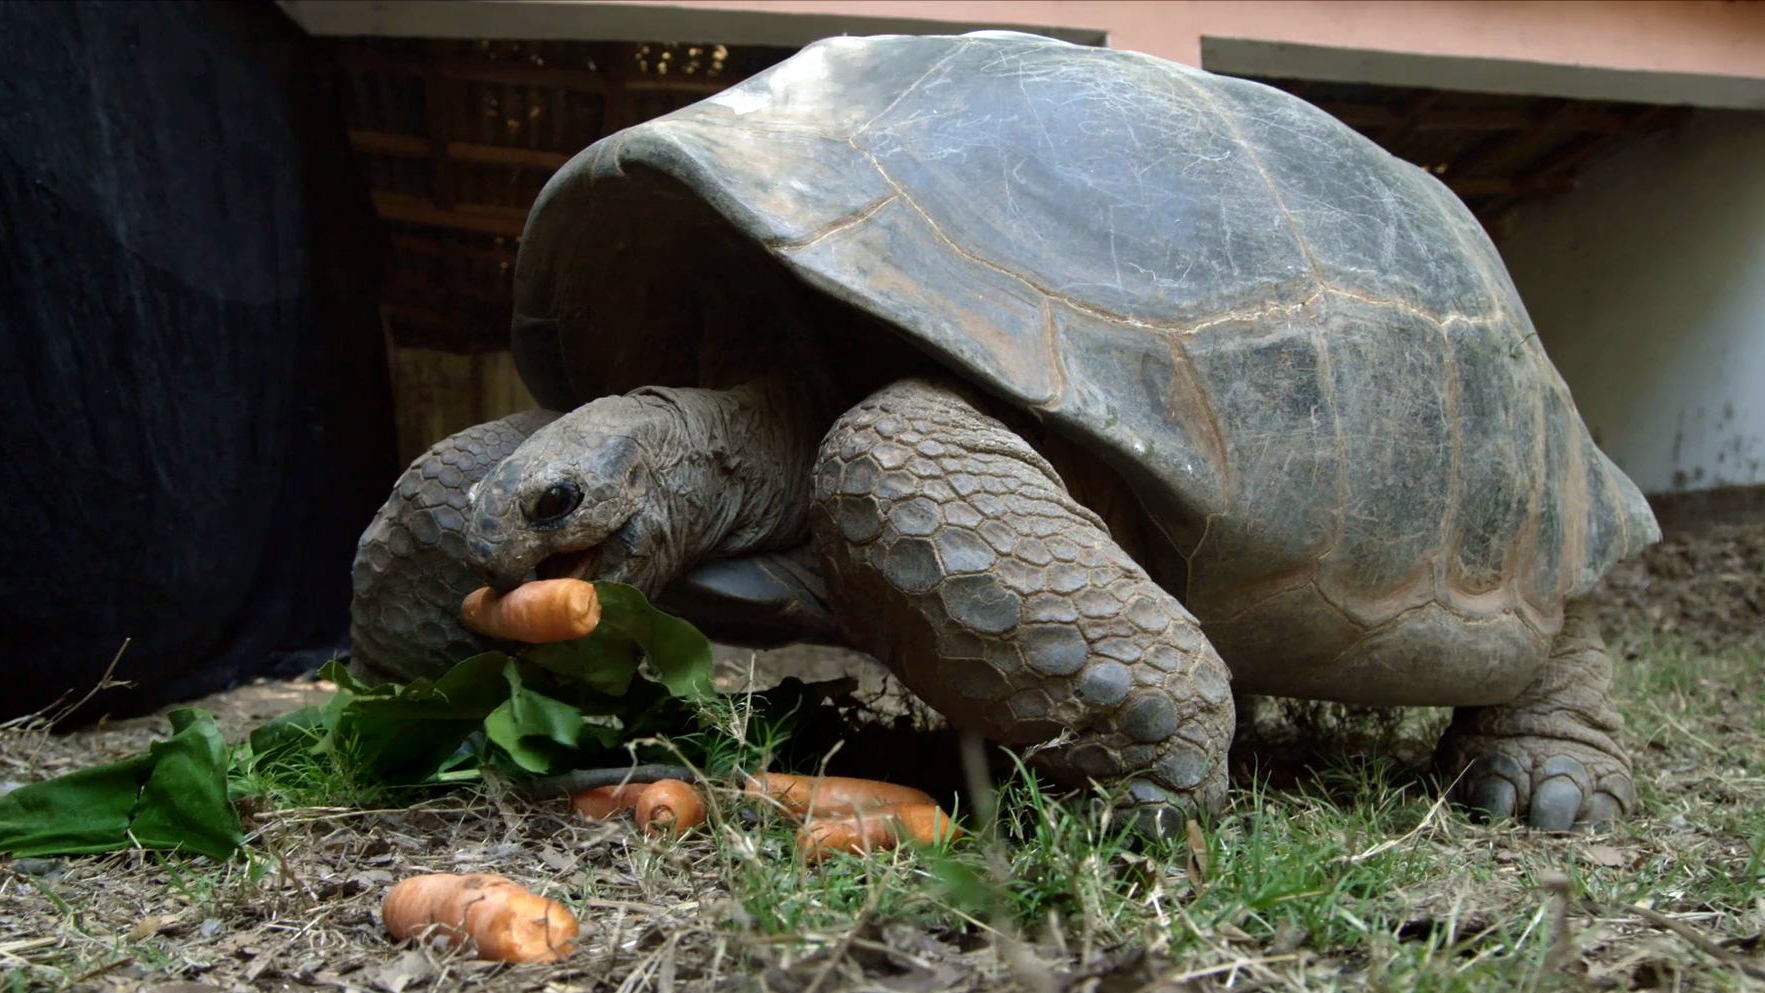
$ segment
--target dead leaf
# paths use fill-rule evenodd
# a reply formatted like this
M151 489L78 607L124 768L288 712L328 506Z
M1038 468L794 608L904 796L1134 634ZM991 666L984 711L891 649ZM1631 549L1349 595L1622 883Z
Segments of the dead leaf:
M139 942L159 933L182 918L183 912L173 914L151 915L138 922L124 937L127 942Z
M1187 857L1185 861L1185 871L1192 889L1198 897L1203 891L1209 868L1208 857L1204 835L1197 821L1189 818L1185 825Z
M1257 942L1254 937L1239 927L1229 922L1219 924L1216 928L1216 933L1228 941L1235 943L1251 944Z
M1613 847L1605 845L1591 845L1585 851L1586 857L1595 864L1606 867L1621 867L1629 864L1629 859L1621 852Z
M435 968L429 957L419 950L411 949L404 952L395 960L379 968L373 975L373 982L389 993L400 993L411 984L428 978L435 973Z
M554 870L561 872L569 871L578 867L578 860L548 845L540 848L537 854L541 861Z

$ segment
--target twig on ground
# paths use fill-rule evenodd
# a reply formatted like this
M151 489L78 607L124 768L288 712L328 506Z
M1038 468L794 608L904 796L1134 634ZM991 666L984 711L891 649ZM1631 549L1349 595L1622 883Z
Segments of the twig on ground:
M1754 979L1765 980L1765 969L1749 961L1735 952L1716 943L1684 923L1654 910L1638 905L1632 905L1626 908L1632 915L1656 927L1667 931L1681 938L1705 954Z
M1267 967L1265 963L1280 960L1298 959L1298 953L1260 958L1248 958L1237 955L1234 951L1211 935L1202 931L1181 903L1173 902L1172 907L1184 925L1197 940L1216 954L1231 960L1205 974L1229 970L1236 974L1237 969L1246 968L1270 985L1281 982L1280 975Z
M1187 981L1249 966L1265 966L1272 963L1298 960L1299 956L1297 952L1252 958L1240 958L1206 967L1160 977L1163 984L1173 985Z
M611 768L576 770L535 780L520 787L519 792L542 797L577 794L595 788L633 783L653 782L664 779L676 779L688 782L700 782L702 777L694 770L684 765L654 763Z
M1570 881L1566 875L1555 871L1541 873L1539 880L1541 887L1550 893L1551 918L1550 945L1540 969L1539 977L1560 971L1568 962L1574 950L1574 941L1568 913L1569 903Z
M132 638L125 638L106 669L95 684L82 696L71 704L63 705L66 693L50 704L34 712L0 722L0 734L36 736L35 747L16 750L24 753L22 767L34 771L50 734L55 727L77 711L102 691L114 688L127 688L133 685L130 681L113 679L114 671L132 642Z

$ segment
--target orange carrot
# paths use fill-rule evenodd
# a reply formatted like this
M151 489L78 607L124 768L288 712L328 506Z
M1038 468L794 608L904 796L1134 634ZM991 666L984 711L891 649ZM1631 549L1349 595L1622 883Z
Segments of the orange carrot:
M428 874L405 879L390 889L383 903L382 918L394 939L445 940L449 945L470 944L480 959L514 962L553 962L571 954L579 926L575 916L561 903L536 895L506 877L490 874Z
M950 817L933 803L911 803L887 806L840 816L810 819L797 834L798 847L808 861L819 861L837 852L859 853L892 849L904 841L926 844L957 838L961 833Z
M706 806L703 798L694 787L678 779L663 779L649 785L639 796L636 806L636 822L649 834L665 833L676 837L706 820Z
M574 809L585 818L593 820L602 820L622 814L636 807L643 792L651 783L628 783L595 788L573 795L572 802Z
M919 844L931 844L955 840L962 835L961 829L956 826L951 817L934 804L905 804L885 809L892 814L897 825L897 838Z
M901 804L934 804L933 798L922 790L877 780L831 776L815 777L773 773L759 773L750 777L745 790L749 795L768 797L782 805L787 811L799 817L814 813L843 814Z
M462 605L461 619L464 626L480 634L499 639L537 644L567 641L587 635L598 625L601 609L592 583L577 579L553 579L527 582L500 597L488 587L479 588L468 595Z

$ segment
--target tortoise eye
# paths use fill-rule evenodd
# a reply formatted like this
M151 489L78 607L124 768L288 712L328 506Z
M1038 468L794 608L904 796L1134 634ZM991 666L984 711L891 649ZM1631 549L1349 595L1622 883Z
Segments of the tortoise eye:
M537 524L553 523L568 515L580 505L583 495L579 487L573 482L564 481L551 484L533 504L527 515L530 521Z

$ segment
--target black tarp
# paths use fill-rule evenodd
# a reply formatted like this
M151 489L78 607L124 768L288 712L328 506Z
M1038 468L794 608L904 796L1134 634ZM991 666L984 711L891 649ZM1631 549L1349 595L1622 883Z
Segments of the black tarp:
M349 565L356 539L396 475L386 363L376 309L380 231L345 140L322 47L268 3L0 3L0 492L0 717L29 712L93 684L127 637L132 640L117 673L138 685L102 696L86 714L134 712L203 693L259 672L308 666L346 643Z

